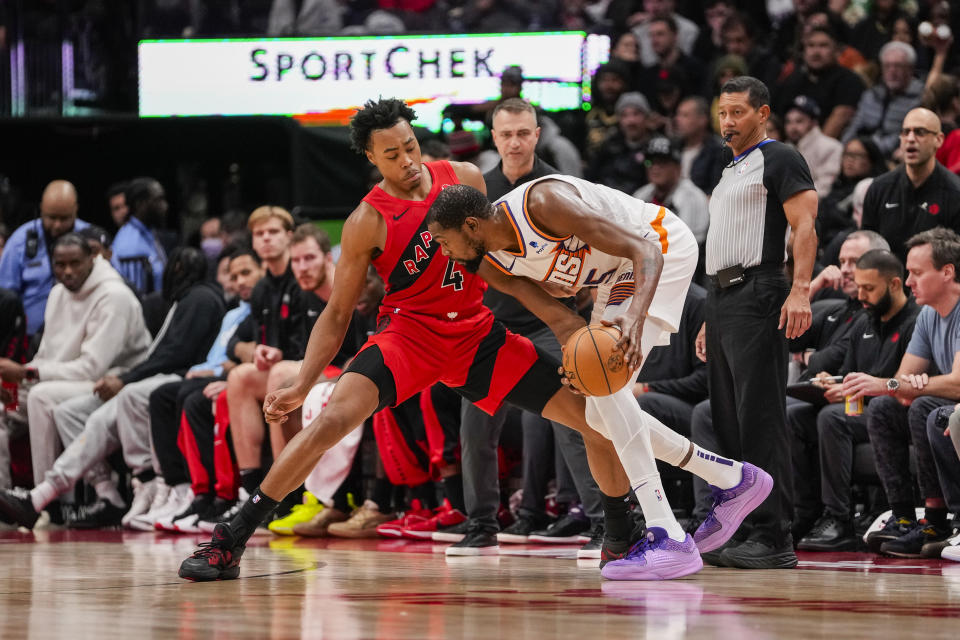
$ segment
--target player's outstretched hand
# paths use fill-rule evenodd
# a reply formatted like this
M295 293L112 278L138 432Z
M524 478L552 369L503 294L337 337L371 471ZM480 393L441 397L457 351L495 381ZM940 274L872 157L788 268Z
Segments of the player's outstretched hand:
M617 327L621 332L621 337L616 346L624 352L624 360L632 371L639 368L642 362L641 342L643 326L646 314L633 311L629 308L626 314L616 317L613 321L601 320L604 326Z
M301 406L305 398L299 394L293 386L278 389L267 394L264 401L263 408L265 419L268 423L274 423L283 424L287 419L287 414Z

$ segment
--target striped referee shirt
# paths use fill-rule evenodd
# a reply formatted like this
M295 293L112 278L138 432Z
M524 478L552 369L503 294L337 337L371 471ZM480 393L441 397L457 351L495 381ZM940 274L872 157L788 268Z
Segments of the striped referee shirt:
M808 166L796 149L777 141L767 139L748 149L731 161L725 168L709 202L710 222L706 245L706 273L713 276L720 270L737 265L747 268L762 265L782 265L786 258L786 237L788 225L782 203L801 191L815 189Z

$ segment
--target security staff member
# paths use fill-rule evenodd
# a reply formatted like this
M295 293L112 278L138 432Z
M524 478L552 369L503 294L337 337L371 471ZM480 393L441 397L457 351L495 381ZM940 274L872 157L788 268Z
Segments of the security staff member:
M765 125L770 113L768 88L758 79L743 75L724 84L717 104L721 132L735 157L725 168L709 204L711 218L706 247L706 272L713 284L708 295L704 325L697 340L698 356L707 361L713 421L720 449L726 456L762 465L776 481L769 498L746 519L743 532L720 552L705 553L706 561L738 568L793 568L797 563L789 530L793 512L789 439L785 410L787 363L787 339L796 338L808 329L812 320L808 294L817 245L815 226L818 199L808 167L796 149L765 137ZM794 237L794 281L790 289L784 274L785 240L788 223Z
M0 287L12 290L20 296L26 313L28 335L32 336L42 327L47 298L55 282L52 271L50 258L55 240L65 233L87 227L88 223L77 219L78 204L76 188L71 183L64 180L53 180L43 191L40 206L40 219L31 220L18 228L9 239L0 258Z
M906 114L900 133L900 150L903 155L903 165L876 178L867 190L864 202L862 228L879 232L889 243L892 252L902 261L906 260L906 241L915 234L939 226L944 226L960 233L960 178L937 161L936 154L944 139L940 119L936 114L926 108L916 108Z

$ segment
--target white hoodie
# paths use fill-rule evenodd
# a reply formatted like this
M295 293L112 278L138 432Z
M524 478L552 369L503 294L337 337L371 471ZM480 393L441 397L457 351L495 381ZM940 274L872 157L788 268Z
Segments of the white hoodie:
M58 282L52 289L46 305L44 333L35 358L27 366L37 369L40 381L56 380L96 381L108 372L119 373L139 363L145 356L150 343L150 336L146 328L140 302L113 267L106 261L97 256L93 269L79 291L71 292Z

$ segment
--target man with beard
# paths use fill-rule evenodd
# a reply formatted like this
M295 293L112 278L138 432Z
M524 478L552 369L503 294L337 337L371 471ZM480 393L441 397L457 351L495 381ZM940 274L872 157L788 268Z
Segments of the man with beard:
M168 206L163 188L157 180L147 177L132 179L127 186L125 195L129 213L126 223L119 229L112 245L113 254L111 262L120 274L135 287L136 291L141 295L160 290L163 272L168 258L156 234L165 222Z
M929 416L940 407L954 405L960 398L960 281L956 272L960 263L960 236L948 229L936 228L914 235L907 243L907 285L922 308L917 317L913 334L894 377L887 379L858 375L844 379L843 394L851 396L878 396L865 409L867 429L876 457L877 469L893 513L882 530L869 534L866 541L871 550L900 557L939 557L944 541L952 535L947 520L948 508L959 511L960 485L955 475L939 476L927 427ZM912 443L916 460L917 479L925 510L924 519L917 521L914 500L916 490L909 466L909 447Z
M887 378L895 374L912 334L915 320L920 308L904 289L904 271L901 262L889 251L876 249L864 253L857 262L854 274L858 299L867 311L856 320L848 334L845 360L836 373L847 381L854 381L868 377ZM855 446L868 440L865 415L845 415L843 384L832 379L830 372L822 371L818 375L828 405L819 410L815 419L819 443L820 481L823 512L809 533L800 540L797 548L809 551L837 551L854 549L855 543L852 519L851 484ZM803 478L797 478L798 487Z

